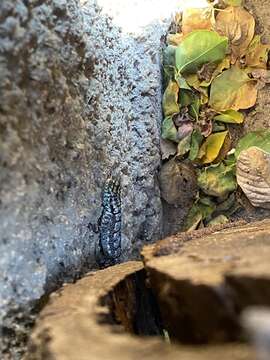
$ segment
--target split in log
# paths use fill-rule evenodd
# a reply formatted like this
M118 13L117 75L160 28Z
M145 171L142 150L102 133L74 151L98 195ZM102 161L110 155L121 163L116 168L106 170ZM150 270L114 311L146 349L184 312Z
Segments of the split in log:
M151 286L156 295L164 324L169 333L171 338L184 343L221 343L231 341L241 341L244 335L241 325L240 316L243 310L250 306L270 306L270 269L269 265L270 251L270 220L223 230L199 237L194 233L193 241L183 241L183 233L164 240L153 246L146 247L143 252L146 270L147 270Z

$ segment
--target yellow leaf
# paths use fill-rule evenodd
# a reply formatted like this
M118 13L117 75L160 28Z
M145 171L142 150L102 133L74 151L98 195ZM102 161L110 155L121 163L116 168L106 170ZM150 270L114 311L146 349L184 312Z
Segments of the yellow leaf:
M168 85L164 93L163 98L163 109L165 117L172 115L179 112L178 97L179 92L179 88L176 82L171 80L170 80Z
M252 107L256 103L257 95L257 80L251 80L247 74L242 70L235 66L232 66L231 68L225 71L215 79L212 83L211 87L209 104L212 108L218 112L226 111L230 109L234 110L245 109Z
M188 8L183 11L182 22L182 31L184 35L193 31L202 29L211 30L212 28L213 23L214 19L213 12L212 8Z
M241 7L228 6L225 10L218 13L216 20L216 30L220 35L227 36L229 40L231 47L232 54L231 55L233 65L238 58L244 55L254 35L255 21L252 15Z
M178 33L174 34L169 34L167 38L167 41L169 45L178 46L181 42L183 38L183 34L181 33Z
M261 36L257 35L256 35L250 44L247 50L245 58L245 65L250 67L254 67L263 69L267 69L268 52L270 48L270 45L266 45L261 43Z
M210 135L205 141L202 145L199 151L198 157L201 161L201 163L205 164L213 162L218 156L221 149L224 143L226 137L228 133L228 131L224 131L224 132L215 133Z
M214 117L214 120L220 121L226 123L233 123L238 124L243 123L244 119L244 115L241 113L234 110L229 109L229 110L222 112Z

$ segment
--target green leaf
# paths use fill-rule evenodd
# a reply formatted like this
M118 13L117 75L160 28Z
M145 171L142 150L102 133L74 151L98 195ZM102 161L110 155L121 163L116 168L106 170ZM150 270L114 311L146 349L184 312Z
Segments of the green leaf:
M179 99L180 107L183 107L188 106L194 102L196 95L191 91L187 90L184 90L180 91Z
M201 82L199 79L197 74L190 74L185 77L187 84L192 87L200 93L201 101L201 103L202 105L207 103L208 101L208 87L205 87L201 86Z
M177 130L174 123L172 119L172 117L168 117L163 120L161 134L162 138L166 140L170 140L175 142L177 143L179 142L179 138Z
M170 66L174 68L175 66L175 52L177 47L176 46L168 45L163 52L163 65L166 66Z
M165 87L167 87L170 81L174 79L174 68L167 66L166 65L163 69L163 73L164 83Z
M190 147L189 158L192 162L193 161L197 158L199 150L200 147L203 140L203 136L202 136L200 131L198 130L194 130L192 134L191 141L191 145Z
M225 124L217 122L214 122L213 125L212 132L214 133L223 131L227 131L225 130L227 129Z
M200 103L201 104L199 97L196 96L193 102L190 104L189 109L189 113L197 122L199 118Z
M224 58L228 45L228 41L227 37L221 36L217 33L213 31L205 30L198 30L192 32L187 35L179 45L176 50L175 57L176 55L176 66L177 70L181 73L194 73L200 69L203 64L210 62L218 63L220 61Z
M178 98L179 88L176 82L172 81L169 81L169 83L164 93L163 98L163 109L165 117L172 115L179 112Z
M234 167L236 165L236 161L235 152L234 150L231 150L227 155L225 159L223 160L226 165L229 166Z
M241 113L237 111L231 109L220 113L220 115L215 116L214 119L215 120L226 123L234 123L239 124L243 122L244 120L244 115Z
M224 143L226 137L228 133L228 131L224 131L224 132L215 133L210 135L205 141L202 145L199 151L198 158L202 160L200 161L204 164L210 163L214 161L218 156L221 149Z
M187 232L191 231L196 230L198 226L203 219L202 214L198 206L194 205L193 205L188 214L184 224L184 228L183 230Z
M174 46L168 45L163 52L163 66L165 85L167 86L169 82L169 81L174 79L175 69L175 54L176 46Z
M192 135L190 134L180 141L177 148L177 156L181 157L182 156L186 154L190 149L191 143L191 137Z
M252 132L249 133L242 138L239 141L235 151L235 157L238 158L240 154L240 152L254 146L268 153L270 153L270 130L269 130L263 129L265 130L260 130Z
M197 182L198 180L198 185L205 194L217 197L223 198L227 196L230 192L234 191L237 187L235 172L235 166L227 166L222 162L216 165L212 165L208 167L198 171L198 175Z
M253 106L256 103L257 95L256 81L250 79L248 75L242 70L235 66L232 66L230 69L226 70L214 79L212 83L210 94L209 105L215 110L219 112L230 110L246 109Z
M189 86L184 77L180 74L175 73L175 79L180 89L188 90L192 91L191 87Z
M189 212L185 221L184 227L184 231L190 231L194 230L198 227L199 223L210 216L215 211L216 207L215 203L208 197L202 197L200 200L200 198L196 201L195 202Z

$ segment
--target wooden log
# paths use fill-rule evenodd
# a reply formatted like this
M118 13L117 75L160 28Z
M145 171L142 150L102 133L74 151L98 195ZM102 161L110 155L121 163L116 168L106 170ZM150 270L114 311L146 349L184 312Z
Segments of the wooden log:
M270 220L239 226L221 230L208 235L204 232L189 234L179 234L164 240L153 246L146 247L143 252L145 266L149 276L150 283L157 297L164 325L172 338L185 343L217 343L242 340L243 334L240 318L241 312L248 307L254 305L270 306L270 269L269 265L270 251Z
M130 262L114 266L88 275L76 283L67 285L51 297L50 301L41 313L30 340L28 353L24 356L26 360L113 360L142 359L159 360L163 359L178 360L226 360L250 360L254 358L248 346L241 344L234 344L198 347L169 345L160 337L144 337L134 336L135 332L140 333L158 330L159 326L155 318L155 311L150 310L149 303L151 299L144 285L143 277L145 276L142 263L138 262ZM145 325L136 330L136 316L145 318ZM116 324L120 319L122 324Z

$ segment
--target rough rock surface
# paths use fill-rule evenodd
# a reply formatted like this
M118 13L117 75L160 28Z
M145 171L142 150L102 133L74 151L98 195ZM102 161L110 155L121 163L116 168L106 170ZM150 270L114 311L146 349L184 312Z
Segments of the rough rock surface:
M13 349L25 339L31 305L45 293L57 287L60 283L74 279L95 266L95 245L99 237L88 224L96 224L101 211L101 192L108 175L120 177L122 188L122 220L123 260L134 256L143 243L161 237L161 205L156 177L160 161L159 148L159 130L161 118L161 92L160 53L162 38L166 31L167 24L153 24L136 36L123 33L113 20L92 1L82 4L75 0L1 0L0 5L0 253L0 357L17 359L21 353Z

